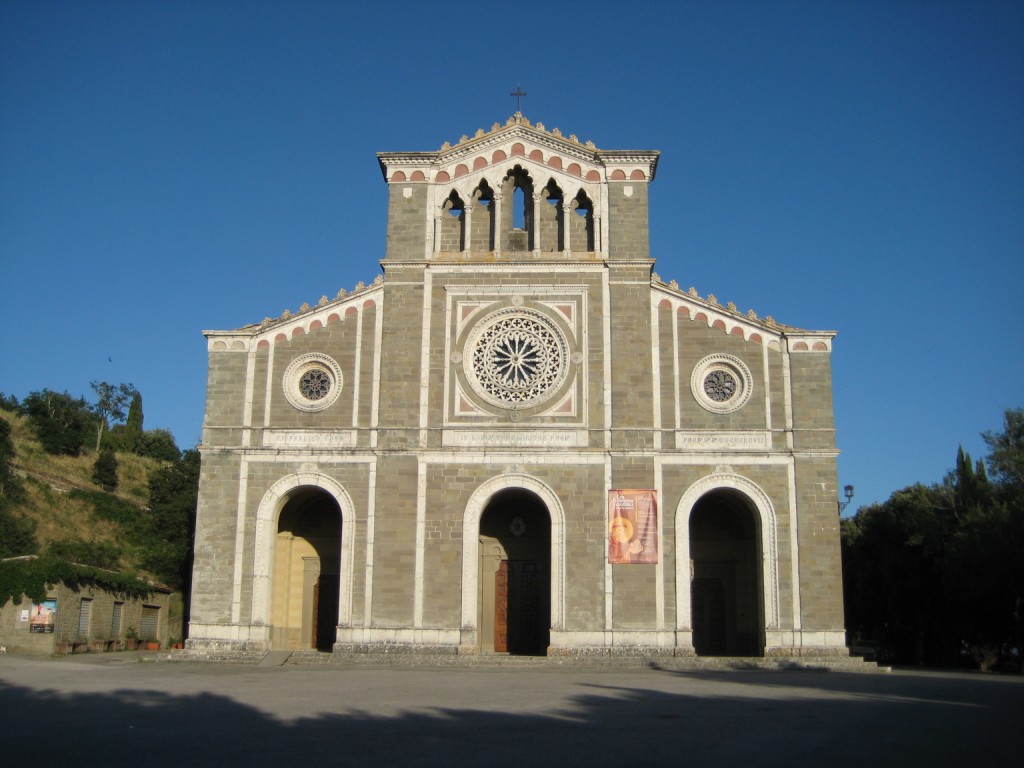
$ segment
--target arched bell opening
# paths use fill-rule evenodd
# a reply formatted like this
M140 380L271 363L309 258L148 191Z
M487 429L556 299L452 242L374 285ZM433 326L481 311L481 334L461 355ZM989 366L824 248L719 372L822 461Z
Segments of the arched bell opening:
M547 507L537 495L524 489L508 489L495 494L488 503L480 519L479 532L479 640L481 653L507 653L511 655L546 655L550 640L551 616L551 521Z
M465 237L465 204L457 192L453 190L442 204L442 214L440 218L439 251L444 252L460 252L464 249Z
M564 251L563 207L563 192L552 178L543 189L540 196L541 202L538 214L538 221L540 248L542 252Z
M764 656L764 620L761 538L758 513L741 493L730 490L717 490L702 496L694 506L689 519L689 540L691 564L691 621L694 649L699 656Z
M569 218L569 229L571 249L577 252L593 252L595 248L594 223L594 204L582 189L571 201L572 214Z
M494 191L484 179L473 193L473 206L469 250L480 250L489 251L494 249L495 213Z
M527 251L535 248L534 236L534 221L535 215L533 195L534 191L533 181L523 167L516 165L505 177L502 183L502 198L507 201L511 201L511 205L503 204L501 227L502 237L502 250Z
M342 528L340 507L332 496L319 488L301 487L292 491L279 516L275 541L271 609L271 646L277 650L331 649L336 640L339 611L340 561Z

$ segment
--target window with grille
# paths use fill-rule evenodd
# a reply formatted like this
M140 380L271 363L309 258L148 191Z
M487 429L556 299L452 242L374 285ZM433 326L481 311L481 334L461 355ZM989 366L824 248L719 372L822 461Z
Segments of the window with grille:
M88 638L91 622L91 616L93 599L89 598L83 598L81 602L79 622L78 632L78 636L84 638Z
M122 624L122 616L123 602L114 602L113 606L111 622L111 628L110 632L111 638L116 638L120 636Z
M160 608L155 606L143 606L140 629L140 636L144 639L155 639L159 637L158 631L159 625L159 616Z

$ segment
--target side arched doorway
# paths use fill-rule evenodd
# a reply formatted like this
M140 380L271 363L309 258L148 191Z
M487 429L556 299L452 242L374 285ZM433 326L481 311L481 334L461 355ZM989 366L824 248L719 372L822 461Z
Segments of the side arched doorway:
M719 490L703 495L694 506L689 519L689 540L691 564L691 612L694 648L699 656L762 656L764 652L764 624L761 538L758 515L745 497L735 491Z
M337 502L331 495L318 488L300 487L291 492L279 516L274 547L271 612L271 647L278 650L331 649L337 636L340 574L341 512Z
M550 597L551 593L551 523L547 508L537 495L522 489L509 489L498 492L490 499L480 519L479 534L479 607L480 648L482 653L508 653L514 655L546 655L550 639L551 617Z

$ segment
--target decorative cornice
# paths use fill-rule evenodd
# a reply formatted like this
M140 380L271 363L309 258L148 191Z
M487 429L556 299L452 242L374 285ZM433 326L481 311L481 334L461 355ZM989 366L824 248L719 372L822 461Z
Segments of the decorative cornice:
M384 279L382 274L378 274L369 286L360 280L351 292L343 288L339 290L334 299L330 299L323 294L314 306L304 302L296 312L286 309L276 318L265 317L261 322L247 325L235 330L227 331L204 330L202 334L209 339L217 337L236 337L247 336L252 337L265 332L279 329L284 326L300 320L304 323L317 313L347 305L356 300L364 300L382 288Z
M742 313L733 302L728 302L723 306L713 293L702 298L693 286L684 292L674 279L665 284L657 273L652 273L651 283L652 288L664 295L681 303L698 307L708 315L709 324L721 319L727 326L756 330L770 335L778 340L787 339L806 342L809 349L813 349L815 344L824 344L831 350L831 340L837 335L837 331L825 330L807 330L779 323L770 315L761 318L753 308ZM744 337L748 338L749 334L745 332Z
M446 141L437 152L381 152L376 154L384 177L388 179L388 168L394 169L445 165L454 163L519 138L553 149L567 158L599 166L631 165L644 165L648 167L647 180L653 180L660 152L653 150L598 150L592 141L581 142L574 133L566 137L557 127L548 132L542 123L531 124L527 118L518 113L508 119L504 125L495 122L488 132L478 128L472 137L464 135L454 145Z

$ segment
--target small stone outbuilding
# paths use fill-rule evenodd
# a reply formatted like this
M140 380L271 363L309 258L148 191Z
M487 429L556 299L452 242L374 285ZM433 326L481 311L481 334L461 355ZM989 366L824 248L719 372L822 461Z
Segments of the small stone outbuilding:
M19 602L9 601L0 608L0 644L11 653L18 652L47 655L134 649L138 641L155 641L163 650L181 636L180 618L175 632L169 616L171 589L154 584L151 593L143 597L123 595L94 585L58 583L49 587L45 599L37 603L25 597Z

